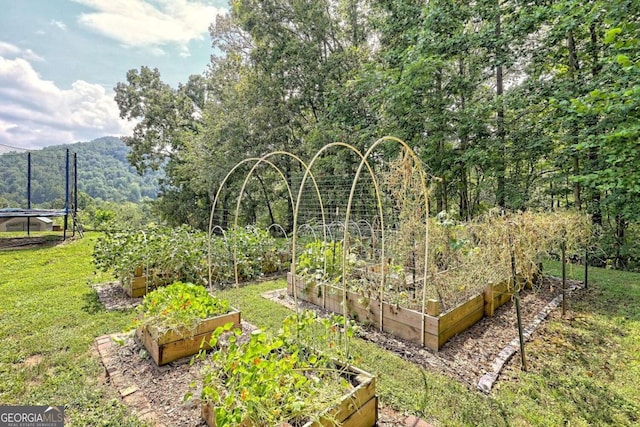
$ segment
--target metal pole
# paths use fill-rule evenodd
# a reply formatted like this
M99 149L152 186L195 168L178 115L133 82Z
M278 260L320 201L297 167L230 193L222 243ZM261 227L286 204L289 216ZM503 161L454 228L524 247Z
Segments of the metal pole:
M31 154L29 151L27 154L27 209L30 210L31 208ZM28 237L30 234L30 217L27 217L27 231Z
M514 251L513 244L511 244L511 263L512 277L514 289L514 295L516 311L518 332L519 336L520 352L521 356L522 370L527 372L527 368L525 351L521 313L521 309L519 292L517 280L517 275L515 261L515 256ZM510 243L512 243L511 235L509 237Z
M565 316L566 314L566 245L564 240L561 245L561 251L562 273L562 315Z
M588 269L589 255L588 248L585 248L585 252L584 261L585 265L583 266L585 267L584 272L584 288L587 289L588 289Z
M66 240L66 234L68 226L69 201L69 149L66 149L65 173L65 212L64 221L63 240Z
M74 153L73 160L73 208L72 212L73 216L73 227L72 236L75 236L75 232L77 227L77 193L78 195L77 186L77 153Z

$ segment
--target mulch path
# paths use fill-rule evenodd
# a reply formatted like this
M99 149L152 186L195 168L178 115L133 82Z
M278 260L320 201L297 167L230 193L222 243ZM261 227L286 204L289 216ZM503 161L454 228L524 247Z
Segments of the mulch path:
M200 417L199 388L190 388L191 383L198 384L202 361L191 364L188 357L158 368L140 344L130 335L121 335L117 342L109 337L101 337L96 342L111 384L119 390L123 400L139 414L160 426L206 426ZM517 337L516 318L512 301L496 310L494 317L486 317L466 331L450 339L437 353L371 328L362 328L362 337L426 369L444 374L474 389L478 388L478 382L482 376L493 371L492 364L502 351ZM555 278L548 278L534 291L526 291L521 294L523 325L530 325L539 314L561 291L561 281ZM108 310L127 310L140 303L141 299L130 299L117 282L95 286L99 300ZM381 407L379 411L380 419L378 426L411 426L414 421L429 425L420 420L411 420L387 407ZM262 295L269 299L292 308L294 302L283 289ZM315 309L322 314L322 309L314 305L299 301L300 307ZM255 327L242 321L243 332L249 332ZM579 282L569 281L569 285L577 289L572 292L579 292ZM193 393L193 398L185 402L182 397L189 392ZM520 363L513 360L509 363Z

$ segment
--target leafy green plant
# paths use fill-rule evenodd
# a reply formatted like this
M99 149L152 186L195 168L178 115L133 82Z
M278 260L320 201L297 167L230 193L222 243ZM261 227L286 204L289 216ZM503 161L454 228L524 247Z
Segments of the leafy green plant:
M175 281L180 281L204 284L208 283L208 253L207 234L184 225L176 228L153 226L133 231L108 233L98 239L93 253L94 263L97 269L105 272L112 271L117 278L124 282L131 280L136 270L142 268L145 275L152 285L166 284ZM228 283L234 280L234 269L233 260L235 251L240 279L247 280L269 272L279 271L285 266L280 260L281 244L266 231L249 227L229 230L225 236L211 236L211 245L212 281L219 284Z
M137 315L132 324L133 328L148 328L154 338L169 331L177 331L184 334L195 329L200 320L227 313L231 310L228 301L209 294L204 287L190 283L176 282L168 286L159 288L145 295L142 304L137 307L136 311Z
M304 277L311 278L317 281L334 281L342 277L343 246L341 241L327 242L319 240L315 240L307 244L298 259L298 274ZM350 258L348 265L353 263L354 260Z
M261 331L254 332L247 341L240 343L239 330L226 338L226 346L211 355L210 364L205 368L202 401L213 405L216 426L247 425L265 425L274 426L286 422L298 425L308 421L318 421L322 416L324 421L335 423L324 412L335 403L353 386L342 374L344 370L328 354L337 355L338 346L336 342L344 325L337 317L319 321L315 314L306 312L298 316L290 316L283 320L283 328L276 334L271 335ZM216 331L210 343L213 347L220 343L222 334L229 329L230 325Z

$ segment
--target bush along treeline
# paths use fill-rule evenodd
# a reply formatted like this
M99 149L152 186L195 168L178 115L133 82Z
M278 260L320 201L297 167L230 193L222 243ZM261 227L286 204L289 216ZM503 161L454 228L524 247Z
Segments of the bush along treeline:
M163 82L159 70L145 67L130 70L114 90L122 117L136 122L134 134L123 139L130 148L129 159L140 172L165 164L166 176L158 203L165 220L205 228L210 210L211 190L218 188L225 175L239 160L285 149L304 158L329 142L343 141L364 150L382 135L395 135L414 147L434 179L430 215L445 211L462 220L472 219L494 207L511 211L570 208L586 211L601 230L602 261L618 268L640 268L640 251L634 243L640 236L640 153L637 147L640 113L639 2L627 0L560 0L552 2L488 1L465 2L442 0L412 2L318 1L313 2L238 0L210 28L213 50L207 71L174 88ZM243 220L283 224L290 231L293 216L276 171L264 166L243 200ZM329 176L352 175L358 162L342 156L326 156L317 175ZM229 196L221 195L222 212L232 210L244 174L231 176ZM301 172L291 159L274 159L291 184ZM214 222L226 226L224 216Z
M235 280L234 257L237 261L238 280L246 280L281 271L288 267L290 257L288 253L286 240L279 240L273 237L266 231L251 227L231 229L223 235L212 235L210 239L208 233L196 230L188 226L171 227L150 225L145 228L131 231L108 232L97 240L94 248L93 259L97 270L113 272L116 278L122 281L131 280L134 275L143 275L154 284L166 284L179 281L205 285L209 283L209 258L211 263L212 285L222 288Z

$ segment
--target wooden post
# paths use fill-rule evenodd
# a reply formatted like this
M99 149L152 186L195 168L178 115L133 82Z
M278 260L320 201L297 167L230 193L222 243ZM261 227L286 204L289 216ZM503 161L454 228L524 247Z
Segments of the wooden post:
M432 299L428 299L426 307L426 311L429 316L437 317L440 313L440 303L438 300Z

